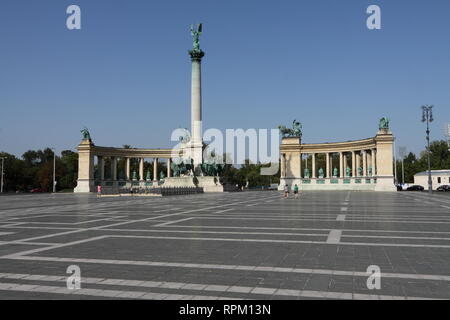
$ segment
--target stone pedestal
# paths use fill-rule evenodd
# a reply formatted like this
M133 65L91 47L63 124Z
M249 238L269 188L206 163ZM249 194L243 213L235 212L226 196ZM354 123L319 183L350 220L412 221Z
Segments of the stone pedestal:
M376 149L376 161L377 175L376 173L377 182L376 191L396 191L394 180L393 155L393 146L394 138L391 131L387 129L380 129L375 138L377 148Z
M80 193L95 192L96 190L94 183L94 155L92 151L94 145L91 139L83 139L77 148L79 156L78 165L78 174L77 185L74 190L75 193Z
M77 181L77 185L74 189L74 192L77 193L83 193L96 192L96 188L94 184L94 179L78 179Z
M224 192L223 187L220 183L218 177L202 176L195 177L191 176L185 177L174 177L166 178L163 185L160 187L202 187L205 193L214 192Z
M393 192L395 191L396 192L397 190L394 181L394 176L390 176L384 177L378 176L376 177L377 181L375 191Z

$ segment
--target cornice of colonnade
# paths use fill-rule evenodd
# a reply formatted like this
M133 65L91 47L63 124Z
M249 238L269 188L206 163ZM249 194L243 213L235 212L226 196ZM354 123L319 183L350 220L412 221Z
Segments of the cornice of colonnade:
M376 137L358 140L338 142L325 143L309 144L311 143L304 144L300 143L300 139L293 139L291 138L283 139L280 148L281 153L291 152L295 152L308 154L309 153L333 153L346 152L366 150L376 149L377 145L378 135Z
M147 149L131 148L127 149L123 148L101 147L94 146L92 149L93 154L99 156L107 156L135 158L172 158L172 149Z
M78 145L78 152L88 152L95 156L112 157L135 158L172 158L172 149L161 149L127 148L120 148L110 147L96 146L91 142L84 140Z

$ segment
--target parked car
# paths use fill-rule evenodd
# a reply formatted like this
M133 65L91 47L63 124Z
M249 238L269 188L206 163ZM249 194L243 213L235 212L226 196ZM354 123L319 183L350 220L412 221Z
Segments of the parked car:
M446 192L450 192L450 185L442 185L438 187L437 190L437 191Z
M406 191L408 189L409 185L410 184L405 183L403 184L398 184L396 185L397 189L397 191Z
M268 190L278 190L278 184L271 184L268 188Z
M33 188L35 189L31 189L30 192L33 193L40 193L44 192L44 190L40 188Z
M419 185L414 185L409 187L408 186L407 191L424 191L424 187Z

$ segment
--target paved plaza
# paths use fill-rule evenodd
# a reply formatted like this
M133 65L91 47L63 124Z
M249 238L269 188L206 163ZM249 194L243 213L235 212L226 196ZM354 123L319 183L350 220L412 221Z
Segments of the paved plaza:
M431 197L424 193L386 193L334 191L306 191L300 199L282 198L279 192L263 191L164 197L97 197L93 195L70 194L5 196L0 198L0 299L117 299L122 298L159 299L361 299L450 298L450 196L438 193ZM81 271L81 290L67 290L67 267L77 265ZM373 264L381 268L381 289L369 290L367 286L367 268Z

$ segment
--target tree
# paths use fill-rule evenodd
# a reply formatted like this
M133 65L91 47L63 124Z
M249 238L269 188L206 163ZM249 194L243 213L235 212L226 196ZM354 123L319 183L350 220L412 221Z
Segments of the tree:
M450 152L448 149L448 145L446 141L441 140L431 142L430 147L430 154L431 170L439 170L450 169ZM426 150L420 153L419 157L418 159L414 153L410 153L406 156L404 160L405 182L408 183L413 183L415 174L428 170L428 155ZM399 181L401 181L401 160L397 160L397 169Z
M3 163L4 165L4 192L13 191L24 188L25 184L24 177L24 173L23 175L25 165L24 161L17 158L13 155L1 151L0 156L1 157L5 158Z
M431 166L432 170L436 170L449 169L450 167L450 152L448 149L448 145L446 141L440 140L442 141L435 141L430 144L431 160Z
M58 180L57 189L60 190L67 189L71 189L75 188L76 184L78 168L78 153L74 152L70 150L65 150L61 152L61 157L59 161L57 161L57 182Z

